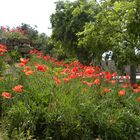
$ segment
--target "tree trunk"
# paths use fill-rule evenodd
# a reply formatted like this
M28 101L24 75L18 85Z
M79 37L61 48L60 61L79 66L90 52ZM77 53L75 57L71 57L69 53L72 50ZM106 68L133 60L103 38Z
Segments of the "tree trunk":
M133 63L130 67L130 79L131 85L135 84L136 82L136 67Z

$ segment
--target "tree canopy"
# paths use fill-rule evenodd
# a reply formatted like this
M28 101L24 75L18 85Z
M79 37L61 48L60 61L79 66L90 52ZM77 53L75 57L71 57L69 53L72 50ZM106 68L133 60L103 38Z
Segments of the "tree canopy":
M60 1L56 2L56 9L55 13L51 15L52 30L53 30L51 39L52 39L58 51L60 48L66 56L77 57L82 63L89 64L93 59L93 62L100 62L103 52L110 50L114 52L113 58L118 66L126 64L130 64L133 63L138 64L140 61L140 56L138 52L136 56L136 50L140 49L140 0L112 0L100 1L100 4L94 0L77 0L73 2L68 1L64 2L65 1Z

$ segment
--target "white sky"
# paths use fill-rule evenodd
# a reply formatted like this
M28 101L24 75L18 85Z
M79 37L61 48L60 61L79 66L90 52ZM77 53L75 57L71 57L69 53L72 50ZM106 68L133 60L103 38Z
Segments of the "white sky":
M44 32L45 33L48 35L52 34L51 33L51 29L47 29L51 27L50 20L50 16L55 10L55 6L54 2L59 1L57 0L0 0L0 26L5 26L7 25L11 27L15 27L22 24L23 23L30 24L33 28L36 24L38 28L37 29L40 33ZM75 0L71 0L69 1L73 1Z

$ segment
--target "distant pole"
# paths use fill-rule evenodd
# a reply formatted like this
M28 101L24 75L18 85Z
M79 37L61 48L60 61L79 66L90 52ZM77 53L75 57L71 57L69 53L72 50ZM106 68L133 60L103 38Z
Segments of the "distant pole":
M130 64L130 81L131 85L135 84L136 82L136 67L133 63L131 66Z

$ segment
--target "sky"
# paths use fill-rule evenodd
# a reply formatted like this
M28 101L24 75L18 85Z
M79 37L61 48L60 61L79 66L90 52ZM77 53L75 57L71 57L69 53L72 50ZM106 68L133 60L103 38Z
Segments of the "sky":
M10 28L15 27L21 25L21 23L25 23L31 25L33 28L35 24L36 26L37 24L37 29L39 32L40 33L44 32L45 33L49 36L51 35L51 29L48 28L51 28L50 19L50 15L55 12L55 3L53 3L59 0L0 0L0 6L1 4L0 11L0 26L9 26ZM73 1L75 0L71 0L69 1Z

